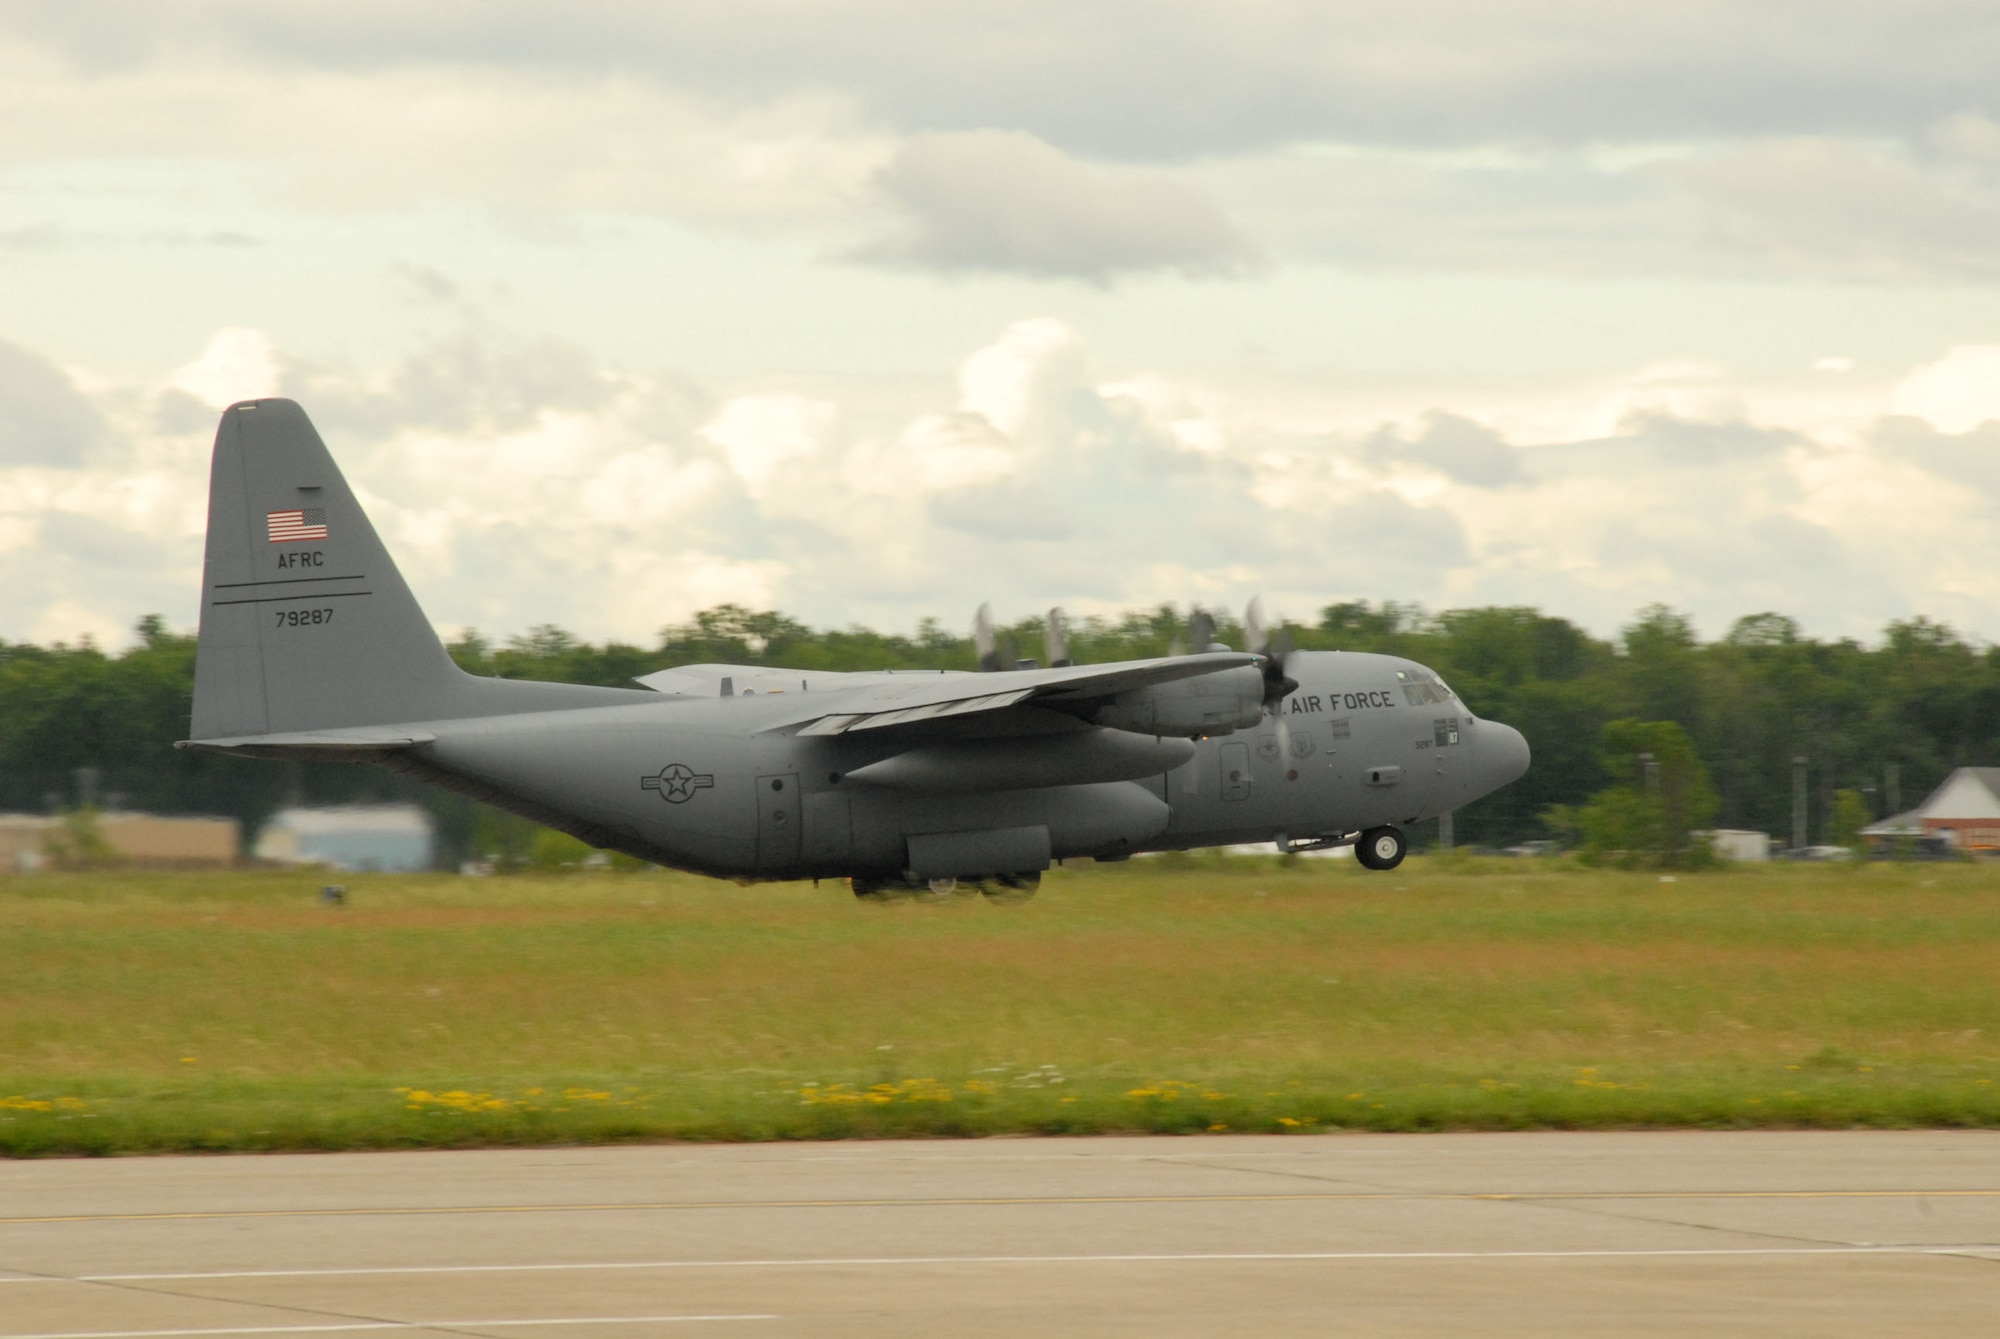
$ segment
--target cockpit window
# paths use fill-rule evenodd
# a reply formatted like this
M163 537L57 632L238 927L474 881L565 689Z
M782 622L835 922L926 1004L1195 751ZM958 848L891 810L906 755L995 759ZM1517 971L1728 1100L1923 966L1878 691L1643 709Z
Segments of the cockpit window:
M1454 703L1455 697L1441 679L1434 675L1397 671L1406 699L1411 706Z

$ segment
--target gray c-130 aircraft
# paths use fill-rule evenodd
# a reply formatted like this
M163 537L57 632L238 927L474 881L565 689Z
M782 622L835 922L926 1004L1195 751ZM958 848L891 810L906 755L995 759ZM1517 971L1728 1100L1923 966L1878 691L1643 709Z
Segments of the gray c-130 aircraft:
M1211 643L1201 629L1191 653L1104 664L1070 664L1053 621L1049 665L999 665L982 615L983 671L820 672L759 666L689 665L642 676L633 689L484 678L453 663L302 408L288 399L238 402L222 413L213 458L190 747L252 758L362 761L425 780L647 862L743 881L846 877L859 897L972 885L1003 901L1028 895L1053 860L1269 841L1286 852L1351 845L1366 868L1393 869L1406 852L1405 826L1459 807L1522 776L1530 750L1516 729L1476 718L1428 667L1390 655L1286 650L1264 634L1253 604L1246 652Z

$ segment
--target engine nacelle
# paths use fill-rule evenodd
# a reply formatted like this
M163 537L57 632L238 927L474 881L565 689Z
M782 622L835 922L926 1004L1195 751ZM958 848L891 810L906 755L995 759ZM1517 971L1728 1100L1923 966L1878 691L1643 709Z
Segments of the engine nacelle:
M1253 727L1260 721L1266 684L1262 672L1253 665L1243 665L1196 676L1142 687L1120 694L1090 717L1095 724L1142 734L1194 737L1233 733L1236 729Z

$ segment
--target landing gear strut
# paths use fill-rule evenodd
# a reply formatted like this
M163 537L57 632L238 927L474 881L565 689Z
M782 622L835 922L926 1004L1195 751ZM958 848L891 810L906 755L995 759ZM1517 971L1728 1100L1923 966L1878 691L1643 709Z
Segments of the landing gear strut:
M1407 840L1399 829L1386 825L1365 831L1355 845L1356 858L1364 868L1381 871L1394 869L1402 862L1407 850Z

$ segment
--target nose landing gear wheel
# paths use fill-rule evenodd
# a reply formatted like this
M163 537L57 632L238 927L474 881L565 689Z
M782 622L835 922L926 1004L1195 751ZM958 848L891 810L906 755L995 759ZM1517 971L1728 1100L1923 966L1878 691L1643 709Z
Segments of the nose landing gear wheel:
M1355 848L1357 860L1364 868L1381 871L1394 869L1402 862L1407 850L1407 842L1400 830L1392 826L1382 826L1363 833Z

